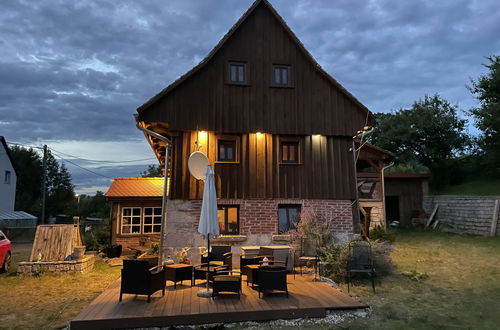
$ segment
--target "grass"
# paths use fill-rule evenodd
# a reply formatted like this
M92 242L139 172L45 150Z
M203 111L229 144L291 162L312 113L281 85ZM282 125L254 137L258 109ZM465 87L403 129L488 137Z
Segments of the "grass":
M350 293L373 307L371 317L354 319L338 325L302 326L303 329L474 329L498 329L500 318L498 303L500 299L500 264L498 260L500 253L500 237L492 238L465 236L428 231L409 231L401 230L396 234L395 249L392 256L396 266L394 274L383 278L380 285L376 287L377 292L373 294L369 280L358 282ZM272 326L273 330L277 328L284 329L292 329L292 327L280 327ZM341 285L342 291L347 292L347 286ZM269 325L261 329L272 329Z
M465 236L429 231L415 231L399 230L396 235L395 250L392 255L396 266L394 274L383 278L374 295L368 280L356 283L351 289L351 293L372 306L373 311L370 317L354 319L338 325L330 325L332 329L497 329L500 322L498 303L500 299L500 264L497 259L500 254L500 237L490 238ZM63 327L111 283L118 278L118 267L112 268L103 263L98 263L94 271L87 274L60 275L48 274L33 278L14 276L10 274L0 275L0 328L52 328ZM27 253L23 256L17 251L13 260L26 259ZM329 327L308 325L303 329L324 329ZM272 329L288 329L274 325ZM261 329L271 329L271 327L262 325ZM346 285L341 285L342 289L347 292Z
M438 191L433 192L433 194L458 195L500 195L500 179L475 179L463 183L458 185L450 186L443 188Z
M0 329L46 329L61 328L67 326L69 321L73 318L98 295L108 286L119 277L119 267L111 267L100 261L96 262L93 271L83 274L59 274L45 273L39 277L16 276L15 271L18 262L28 260L30 252L29 248L13 246L13 266L10 273L0 275Z

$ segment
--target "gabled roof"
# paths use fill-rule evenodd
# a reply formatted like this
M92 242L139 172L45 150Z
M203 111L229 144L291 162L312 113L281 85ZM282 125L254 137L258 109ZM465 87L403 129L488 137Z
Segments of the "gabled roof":
M311 62L318 72L324 76L330 83L336 87L352 101L363 110L374 120L373 114L356 98L336 80L325 71L313 57L294 33L288 26L284 20L272 6L268 0L256 0L252 5L231 28L215 47L210 52L201 62L164 89L154 96L136 110L140 113L148 108L153 104L178 86L205 66L214 56L218 51L234 33L245 20L246 20L259 4L264 4L278 21L296 44L298 47Z
M115 178L105 195L107 197L163 197L164 178Z
M14 163L11 155L10 150L6 142L6 141L3 136L0 136L0 141L4 148L12 166L17 178L17 172L16 167Z

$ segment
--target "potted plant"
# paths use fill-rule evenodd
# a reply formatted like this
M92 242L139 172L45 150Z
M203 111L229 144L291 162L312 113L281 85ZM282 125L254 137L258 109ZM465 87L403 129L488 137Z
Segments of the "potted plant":
M160 243L152 242L150 245L149 249L144 253L139 256L138 259L147 260L149 263L151 267L157 266L158 264L159 244Z

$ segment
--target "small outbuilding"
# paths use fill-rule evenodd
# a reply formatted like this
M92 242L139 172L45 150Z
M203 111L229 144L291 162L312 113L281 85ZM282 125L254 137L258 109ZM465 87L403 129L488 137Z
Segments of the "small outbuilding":
M162 216L161 212L164 178L115 178L105 195L107 200L111 203L111 236L112 244L118 244L122 245L124 254L132 254L138 250L142 251L148 249L151 242L158 242L160 236Z

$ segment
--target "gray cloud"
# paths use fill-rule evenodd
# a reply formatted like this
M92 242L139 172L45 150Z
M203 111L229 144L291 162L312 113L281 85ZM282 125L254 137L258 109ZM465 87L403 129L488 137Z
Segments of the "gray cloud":
M3 52L0 61L0 134L14 141L67 140L138 140L144 138L134 127L132 116L136 108L200 61L209 52L252 2L227 0L117 1L29 1L13 0L4 2L0 14L0 46ZM485 71L481 64L486 56L500 53L500 4L495 0L469 1L463 0L419 1L376 0L372 1L332 0L271 0L274 6L321 65L373 111L387 111L407 106L426 94L441 93L443 97L465 109L476 103L464 85Z

